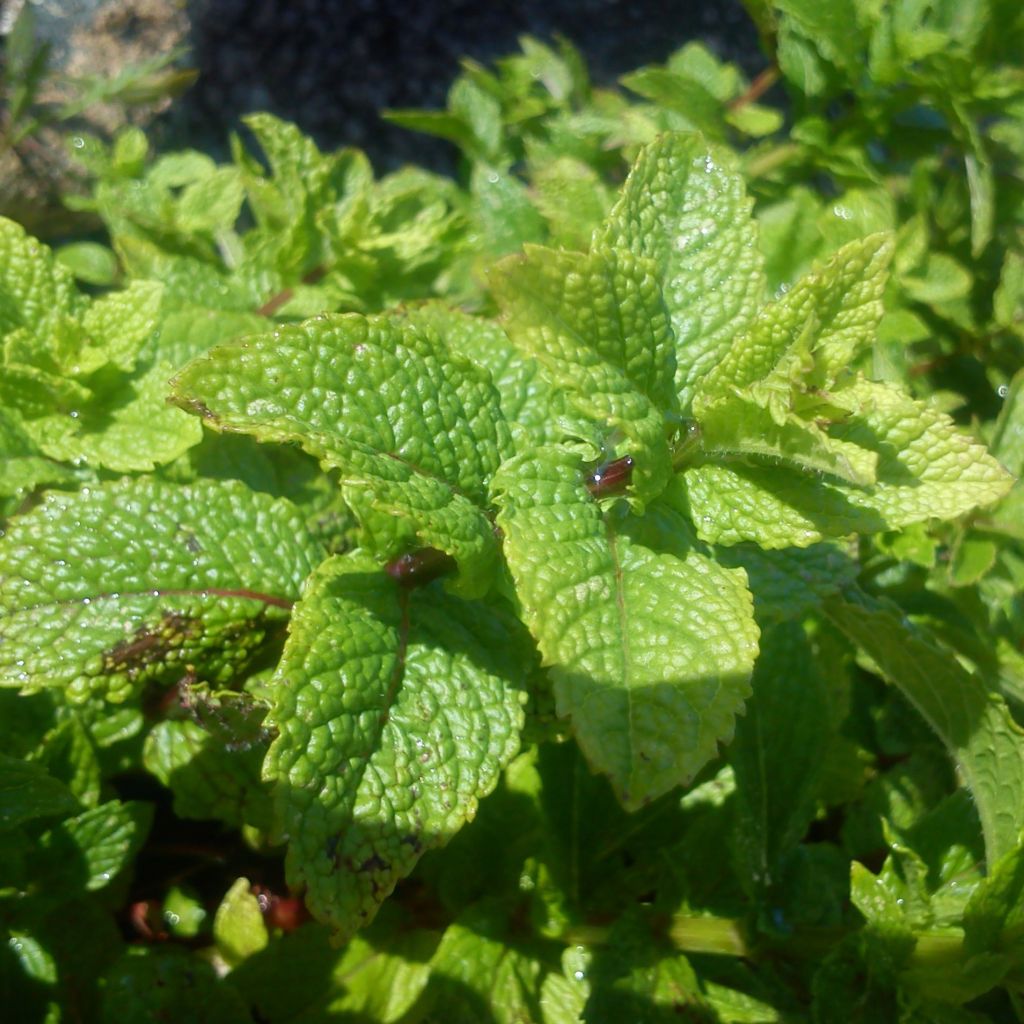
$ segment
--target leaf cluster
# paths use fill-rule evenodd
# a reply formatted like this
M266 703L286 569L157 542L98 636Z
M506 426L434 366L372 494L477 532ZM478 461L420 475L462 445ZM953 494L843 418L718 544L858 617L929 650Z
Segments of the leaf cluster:
M0 222L0 737L0 926L6 940L0 975L29 1020L502 1021L972 1021L1013 1019L1021 1011L1024 791L1024 504L1024 151L1017 127L1024 107L1024 15L1001 1L921 2L749 0L771 64L753 83L695 43L622 79L624 91L593 88L576 51L531 40L492 69L466 62L443 111L391 111L392 121L449 139L463 154L458 182L409 168L378 178L358 150L323 153L293 125L256 113L223 165L194 150L152 155L141 131L73 146L92 189L71 202L103 220L106 238L49 250L11 221Z

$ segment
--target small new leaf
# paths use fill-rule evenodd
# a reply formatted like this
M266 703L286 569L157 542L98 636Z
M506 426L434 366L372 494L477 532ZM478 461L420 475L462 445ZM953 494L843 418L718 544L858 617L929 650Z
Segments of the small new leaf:
M625 249L597 245L586 255L528 246L524 256L508 258L495 269L491 286L505 312L509 337L526 355L537 360L551 380L562 389L581 412L621 433L635 464L632 487L640 502L655 498L666 485L671 469L667 437L679 415L674 386L675 356L672 330L659 287L656 264Z
M623 246L654 261L675 336L676 356L675 383L682 415L686 416L703 377L719 362L736 336L749 326L764 299L766 285L751 206L734 157L726 148L710 145L698 135L666 134L640 152L618 200L604 225L595 232L595 240L612 247Z

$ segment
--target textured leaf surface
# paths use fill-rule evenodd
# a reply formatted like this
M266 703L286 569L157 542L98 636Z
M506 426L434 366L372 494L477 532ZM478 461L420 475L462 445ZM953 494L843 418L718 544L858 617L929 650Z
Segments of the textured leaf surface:
M887 235L877 234L844 246L824 265L803 276L784 296L763 308L747 332L737 337L726 355L714 366L700 385L702 402L761 382L752 392L768 405L776 391L786 392L792 386L828 388L839 373L873 340L883 311L882 298L892 246ZM697 403L698 418L701 404Z
M725 569L697 553L683 559L655 553L616 534L582 484L577 457L563 449L548 448L514 459L502 467L494 486L500 510L498 521L505 533L505 551L526 621L554 675L558 712L572 719L573 730L591 766L610 777L621 802L628 808L638 807L691 778L732 733L733 720L749 690L749 676L757 650L757 632L744 573Z
M853 591L827 599L823 607L834 623L877 664L883 676L900 690L936 731L960 769L973 796L982 823L987 859L992 864L1016 847L1024 824L1024 738L1002 699L988 691L980 678L966 671L950 653L938 647L928 636L914 628L896 607Z
M932 518L953 519L974 508L993 503L1008 492L1013 480L983 448L958 430L950 417L888 385L860 379L830 393L830 401L847 414L818 436L824 446L787 458L782 455L793 432L777 431L778 456L809 470L818 462L818 473L739 462L697 465L683 472L693 520L702 539L726 545L751 540L766 548L803 547L825 538L900 528ZM769 429L760 442L749 442L754 456L767 455L774 437ZM872 481L856 487L855 478L871 470ZM834 460L830 476L823 476L825 453ZM732 403L725 402L719 415L725 420ZM720 432L712 431L711 445Z
M829 543L813 545L809 547L767 551L754 544L742 544L716 550L715 557L722 565L742 567L746 571L755 603L755 614L762 628L767 624L802 618L817 608L822 598L853 582L860 568L855 558L856 546L852 542L846 545Z
M183 818L204 819L215 818L235 826L250 825L267 831L271 826L269 794L261 779L261 766L269 741L261 731L254 737L228 737L210 724L191 721L164 721L158 723L147 737L143 754L143 766L174 793L174 812Z
M884 529L887 523L878 513L855 505L839 488L818 476L784 468L737 464L707 464L687 469L683 476L689 506L699 537L711 543L728 545L751 541L767 549L808 546L828 537L840 537L856 532L869 533Z
M370 492L363 498L384 515L407 519L423 542L456 556L466 574L485 579L493 553L487 520L475 507L486 503L486 484L512 443L495 391L486 376L466 359L451 354L433 331L395 317L324 316L216 349L186 367L174 382L180 403L198 410L218 428L250 433L262 440L296 441L328 465L340 468L342 484Z
M13 414L0 408L0 517L15 510L22 499L38 486L53 483L71 483L75 478L71 470L44 457Z
M898 528L930 518L953 519L974 508L993 503L1008 493L1013 479L981 446L959 431L949 416L889 385L861 380L833 394L833 400L851 410L851 418L832 427L831 434L838 439L878 453L877 483L864 491L846 489L851 504L880 513L890 528Z
M49 494L37 508L13 521L0 543L0 683L34 689L50 686L67 687L76 698L95 691L122 698L145 681L177 679L191 666L212 681L227 681L248 658L274 623L283 621L305 578L324 555L318 544L308 536L302 515L288 502L252 492L234 482L204 482L182 487L147 479L116 482L70 494Z
M750 457L761 462L788 465L806 472L827 474L856 485L869 485L875 481L878 457L874 452L829 436L823 428L789 413L775 419L767 409L751 400L734 396L711 404L702 410L700 425L703 450L713 457L738 455Z
M624 453L634 457L633 487L641 500L656 497L671 474L666 419L677 419L678 409L674 388L675 355L672 332L659 289L656 264L625 249L597 246L586 255L528 246L524 256L510 258L493 271L492 288L505 312L509 336L525 354L537 360L548 375L583 413L606 423L626 437Z
M21 226L5 218L0 218L0 335L19 327L27 327L40 336L44 336L56 319L73 308L78 298L72 276L67 269L55 261L49 249L26 233Z
M682 413L687 414L702 377L723 357L736 334L747 328L764 299L765 283L751 206L733 156L727 150L709 145L697 135L665 135L641 151L618 200L597 237L608 246L626 245L634 252L655 260L675 337L677 360L675 379Z
M483 605L469 605L432 587L403 591L365 556L331 559L313 576L295 613L278 673L277 699L267 723L280 732L265 762L265 776L274 783L279 814L289 839L288 868L292 883L305 885L309 907L342 934L350 934L369 921L399 879L408 873L425 850L442 845L476 812L477 801L495 786L499 772L518 749L522 712L516 686L522 671L511 649L517 641Z
M470 912L464 920L457 921L448 927L431 961L431 978L425 996L437 1019L456 1024L472 1024L489 1017L496 1024L520 1024L540 1020L538 1000L541 970L540 961L514 946L492 937L495 928L484 913Z
M427 324L434 329L452 351L461 354L490 373L492 381L499 394L501 410L510 425L517 424L525 429L530 440L539 443L557 439L551 436L553 418L566 410L563 396L554 389L541 373L537 361L524 355L513 345L504 331L492 321L466 314L437 302L408 311L409 319Z
M114 800L58 824L40 839L39 854L44 867L74 895L76 891L95 891L108 885L116 875L129 865L141 847L147 835L152 815L152 806L139 802L124 803Z
M82 317L83 326L94 344L102 349L107 358L120 370L127 372L133 370L138 351L157 327L163 291L162 284L150 281L132 281L123 290L109 293L93 302Z
M202 440L202 427L198 420L179 409L167 404L169 389L168 382L172 369L169 364L157 364L135 379L122 385L113 401L94 401L71 419L65 417L46 417L32 423L33 433L44 452L53 458L116 472L145 472L172 461Z
M800 623L770 628L762 635L761 650L752 678L752 694L740 719L728 755L736 777L734 847L743 866L738 875L755 891L769 889L781 875L782 859L799 843L816 810L819 779L831 736L830 721L832 714L828 684L820 672L813 651Z
M78 802L65 785L53 777L40 765L0 753L0 830L10 829L35 818L71 814L78 809Z

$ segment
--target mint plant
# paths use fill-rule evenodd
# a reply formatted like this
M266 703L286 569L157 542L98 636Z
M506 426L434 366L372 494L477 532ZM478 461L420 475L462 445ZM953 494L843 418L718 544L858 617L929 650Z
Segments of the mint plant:
M96 181L89 204L107 223L115 288L103 292L11 222L3 222L0 597L0 924L6 940L0 975L30 1019L370 1020L651 1021L1010 1020L1020 1002L1018 929L1024 790L1020 505L1024 420L1020 370L1004 384L998 418L973 383L953 396L900 331L913 320L935 324L938 351L950 323L974 333L990 310L999 330L970 341L997 383L1016 350L1023 279L1013 232L993 222L969 305L941 293L955 251L979 242L969 203L941 246L928 245L930 214L851 186L832 201L852 216L821 220L806 140L736 144L783 130L762 91L695 46L625 81L646 103L591 89L573 52L529 43L494 73L469 65L447 113L397 118L455 139L470 160L465 187L411 170L376 181L360 153L323 154L293 127L263 115L250 120L269 167L236 144L230 165L190 151L151 158L141 134L81 147ZM810 11L782 3L760 12L791 88L796 39L839 61ZM820 166L838 182L852 158L837 143ZM857 11L877 49L888 14Z

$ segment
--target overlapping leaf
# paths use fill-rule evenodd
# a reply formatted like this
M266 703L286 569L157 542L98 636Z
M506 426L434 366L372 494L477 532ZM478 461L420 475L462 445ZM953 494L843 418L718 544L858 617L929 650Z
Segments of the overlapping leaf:
M852 590L826 600L824 607L831 620L876 663L883 676L898 687L937 732L962 773L973 796L982 823L987 859L991 865L1016 848L1024 823L1024 738L1002 699L987 690L982 678L965 670L952 654L938 647L928 636L915 629L895 607Z
M278 811L289 839L288 870L293 883L305 885L309 906L340 933L350 934L369 921L399 879L408 873L424 851L444 844L475 813L477 801L495 786L500 770L518 750L522 713L517 685L523 673L515 636L484 606L471 606L435 588L403 590L365 556L332 558L315 574L296 609L277 678L276 701L267 722L280 733L268 752L264 774L274 784Z
M687 415L701 380L727 352L734 337L748 327L763 302L766 287L751 206L731 152L708 144L698 135L669 134L642 150L631 172L622 193L596 238L609 247L623 246L655 262L675 338L676 350L675 380L681 411Z
M459 560L464 590L486 590L495 549L489 522L480 510L487 502L487 482L510 447L510 437L495 390L485 374L468 361L449 352L437 336L424 328L396 317L324 316L216 349L187 366L174 381L178 402L199 412L217 428L250 433L261 440L294 441L339 472L353 499L400 523L422 543L446 551Z
M744 573L722 568L695 552L685 559L656 553L616 533L582 484L578 458L564 449L548 448L515 458L501 468L494 485L505 551L526 621L554 675L558 712L571 718L573 730L591 766L609 775L622 804L633 809L691 778L731 734L734 716L748 693L749 676L757 650L757 632Z
M675 356L672 331L659 288L656 263L626 250L597 245L587 255L530 247L522 257L509 258L495 269L492 287L505 311L509 336L530 357L537 360L550 378L582 412L608 424L627 439L624 446L634 459L633 490L640 502L656 497L666 484L671 468L667 437L679 416L674 386Z
M746 331L737 334L724 358L716 364L700 384L696 415L716 399L747 387L770 410L791 408L790 392L797 387L804 391L829 388L840 371L848 367L873 339L883 311L882 299L892 247L889 237L881 233L850 243L842 248L823 266L810 271L779 299L763 308Z
M0 683L31 689L62 686L78 698L96 690L120 699L147 680L173 681L191 670L212 681L229 681L274 625L283 621L303 581L324 554L307 532L302 515L289 502L253 492L238 483L208 481L180 487L149 478L111 483L70 494L50 493L37 508L13 521L0 543Z

